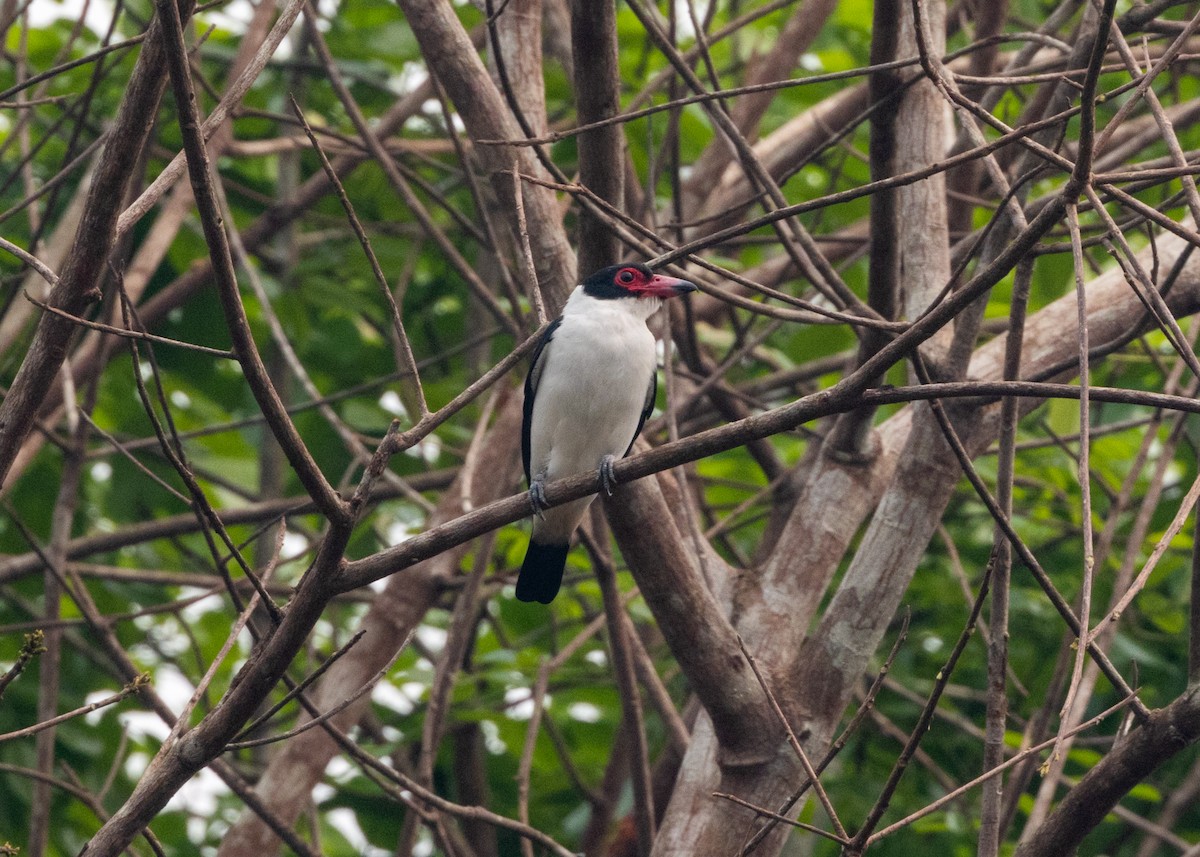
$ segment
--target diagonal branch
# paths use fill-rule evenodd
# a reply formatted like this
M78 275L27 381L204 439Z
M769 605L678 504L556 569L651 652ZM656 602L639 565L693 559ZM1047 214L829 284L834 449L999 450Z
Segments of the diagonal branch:
M164 29L168 67L175 97L193 191L209 249L222 306L235 350L249 385L272 431L300 480L323 513L332 523L343 526L349 524L349 511L345 503L325 478L300 436L274 386L258 352L239 293L230 248L213 185L208 155L201 132L199 114L191 79L181 25L173 2L162 0L158 3L159 18L168 19Z
M1178 753L1200 740L1200 688L1193 687L1164 708L1151 712L1146 722L1119 743L1087 773L1029 838L1016 849L1015 857L1055 857L1072 854L1087 834L1097 826L1125 794Z
M91 185L85 212L76 234L75 242L47 303L70 315L80 315L100 297L100 281L115 239L116 220L127 188L153 124L166 82L163 72L165 61L161 16L154 17ZM4 481L16 457L63 362L75 325L57 314L46 313L40 318L32 343L11 386L0 407L0 484ZM183 0L181 16L189 16L193 3Z

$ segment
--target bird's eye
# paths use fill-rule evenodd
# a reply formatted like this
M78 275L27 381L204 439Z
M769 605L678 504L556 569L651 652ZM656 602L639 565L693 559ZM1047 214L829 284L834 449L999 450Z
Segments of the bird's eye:
M621 283L628 284L633 282L635 278L633 272L629 269L623 269L618 275L618 279Z

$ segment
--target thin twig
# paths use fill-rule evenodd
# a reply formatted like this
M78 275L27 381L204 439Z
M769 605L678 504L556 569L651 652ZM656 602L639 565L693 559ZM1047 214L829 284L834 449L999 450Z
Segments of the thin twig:
M848 835L837 814L828 795L821 783L818 775L760 670L756 662L747 649L743 640L739 634L738 642L742 652L765 694L777 718L786 731L788 742L799 758L810 783L836 830L837 838L841 841L848 841Z
M848 845L848 839L810 824L798 821L765 808L757 806L735 795L717 791L712 793L712 796L724 799L754 811L759 816L803 830L813 833L844 845Z
M861 854L866 848L870 838L885 812L907 766L928 730L934 712L960 657L971 637L988 592L992 568L990 564L984 571L977 596L969 614L967 621L943 667L938 671L933 688L908 740L893 766L892 770L868 816L847 847L847 851L852 854Z
M404 325L400 311L367 235L341 182L293 96L289 95L293 111L318 156L323 169L332 185L368 261L377 283L388 304L392 316L393 328L400 344L401 367L409 378L405 379L419 406L418 418L424 418L429 412L415 359Z
M1010 768L1052 746L1059 739L1055 737L1042 742L1018 753L998 766L940 797L926 806L898 821L873 833L866 842L868 846L889 835L933 813L972 789L999 775ZM1116 704L1088 720L1078 725L1068 734L1072 737L1091 728L1118 711L1126 707L1131 701L1133 697L1126 697Z
M228 349L219 349L168 338L143 331L120 328L75 316L36 298L25 291L24 296L31 303L48 312L53 313L83 327L121 337L130 338L175 347L225 359L236 359L236 355Z
M238 290L228 239L223 229L208 157L201 130L199 115L180 29L176 39L172 34L172 27L167 27L168 37L165 41L181 131L187 155L187 166L205 236L214 264L213 269L227 325L246 379L272 431L300 480L332 523L345 526L348 515L345 503L325 478L290 419L258 352ZM172 3L160 0L158 7L164 17L178 20L178 8ZM295 12L303 0L293 0L291 7Z
M22 729L6 733L0 733L0 742L27 737L65 722L114 704L140 691L143 686L150 681L149 674L143 674L121 690L105 698Z
M39 629L25 635L24 641L16 659L12 666L0 678L0 700L2 698L9 685L18 678L35 656L45 653L44 632Z
M411 632L409 636L383 668L345 699L326 711L296 727L283 733L263 737L263 738L229 742L226 746L227 751L245 749L285 741L314 727L325 723L373 689L378 681L386 675L405 648L412 635ZM295 688L290 692L294 695L303 691L299 688ZM248 728L243 730L243 734L251 730Z
M912 611L906 610L896 640L850 721L833 742L816 769L819 774L826 769L838 755L872 710L876 699L907 636ZM777 821L786 817L781 814L790 810L812 785L813 780L807 780L794 791L781 806L776 814L768 817L768 821L746 841L738 853L738 857L745 857L754 851L773 829Z

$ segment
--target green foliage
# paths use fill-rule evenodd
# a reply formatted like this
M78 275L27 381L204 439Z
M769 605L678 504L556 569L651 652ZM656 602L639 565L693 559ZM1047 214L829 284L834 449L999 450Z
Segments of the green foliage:
M486 557L472 544L407 648L383 678L352 738L365 751L405 771L414 768L452 620L448 607L480 563L488 568L469 650L449 692L450 710L434 761L434 785L459 801L467 737L478 744L489 810L514 819L520 811L517 783L539 670L602 611L587 551L574 549L567 568L569 592L550 608L517 603L506 586L526 547L524 524L500 529ZM302 492L300 481L281 458L236 362L167 344L137 343L137 363L122 340L94 389L96 432L89 441L70 536L111 533L191 515L187 488L154 438L156 427L179 433L183 455L207 501L224 513ZM363 467L287 369L271 330L271 315L337 419L371 451L396 417L409 429L417 419L398 394L391 311L337 199L327 194L255 247L251 261L270 301L261 306L240 270L248 321L320 470L334 483L354 486ZM182 525L160 538L124 542L71 560L69 586L81 586L134 662L178 711L223 647L238 612L218 573L244 579L220 535ZM869 812L966 622L996 539L993 519L968 483L961 483L906 595L911 628L873 710L822 780L843 818L855 825ZM520 342L499 326L374 164L352 171L344 185L401 309L430 408L443 406ZM1143 567L1197 477L1195 423L1133 405L1094 404L1090 413L1091 527L1111 547L1096 565L1090 625L1101 622L1118 585ZM530 824L571 848L580 843L616 746L624 752L623 714L605 628L553 673L532 750ZM39 201L38 216L15 210L26 193L17 169L16 109L0 112L0 222L6 239L29 248L39 221L55 228L84 178L73 161L117 111L138 50L125 48L50 77L27 112L37 147L28 160L33 183L62 182ZM94 809L66 786L97 795L106 814L130 794L167 733L146 700L136 697L58 726L48 855L76 854L101 823ZM1078 402L1055 399L1021 419L1013 521L1064 598L1076 605L1082 590L1084 512L1077 466ZM746 354L738 351L765 323L740 308L696 325L696 338L750 412L776 407L836 383L859 342L846 324L780 324ZM1171 539L1142 591L1115 627L1108 653L1124 675L1135 675L1146 704L1165 705L1185 686L1193 533L1189 525ZM916 761L899 784L884 824L920 809L981 771L987 653L978 630L967 646ZM468 262L500 281L475 198L494 192L451 147L440 108L428 105L396 135L406 146L397 156L433 220ZM322 32L358 104L374 122L424 75L418 42L394 2L343 3ZM346 557L359 559L424 531L444 488L438 470L464 467L479 427L496 405L484 395L389 465L393 476L430 486L378 502L351 536ZM753 567L764 539L778 534L768 477L754 456L742 446L687 467L696 521L731 567ZM1017 750L1029 721L1062 701L1048 692L1073 652L1046 594L1019 563L1012 569L1008 747ZM295 55L269 64L232 124L236 142L273 144L295 133L287 95L294 93L334 156L346 156L355 130L321 71ZM301 834L329 856L395 848L409 810L361 769L347 763L329 768ZM0 553L17 556L49 545L65 464L66 423L45 414L51 436L4 496L11 513L0 517ZM668 211L671 157L692 166L715 138L705 111L695 104L630 122L624 127L633 176ZM301 154L226 155L215 160L228 197L230 225L245 233L288 202L287 176L319 174L317 157ZM169 853L213 854L243 804L209 775L155 818L151 829ZM75 599L58 603L64 633L56 711L67 712L114 692L124 684ZM973 854L979 831L976 790L873 847L872 854ZM870 182L865 123L782 181L788 203L807 202ZM872 3L845 0L812 46L795 78L868 65ZM4 46L33 72L96 51L104 35L62 19L7 31ZM34 797L35 742L0 742L0 841L25 842ZM24 633L45 623L45 573L0 578L0 671L16 661ZM667 101L649 82L669 67L623 4L617 14L624 109ZM208 283L150 326L160 336L224 350L231 343L220 301ZM1160 391L1172 348L1156 333L1093 367L1092 384ZM778 40L788 8L709 46L720 87L740 86L747 63ZM289 675L299 681L348 641L375 592L331 606ZM199 223L189 215L144 286L143 311L209 255ZM194 33L217 23L196 55L197 76L223 92L244 24L203 14ZM310 562L325 522L308 509L288 515L282 559L272 583L295 587ZM1034 313L1076 288L1065 232L1035 265L1029 309ZM628 612L678 708L690 694L644 600L632 598ZM762 122L763 137L861 78L793 86L779 92ZM42 662L37 659L2 694L0 735L36 723ZM708 257L740 272L771 262L780 250L769 225ZM1127 805L1154 817L1192 761L1177 759L1132 791ZM803 223L824 240L868 217L871 201L863 197L804 214ZM209 713L256 645L244 631L217 669L189 722ZM145 162L145 178L159 174L182 144L173 102L167 96ZM547 111L556 126L574 123L574 86L559 61L546 64ZM259 571L270 557L272 520L229 525L228 537ZM1068 751L1065 773L1079 778L1107 753L1117 726L1110 721ZM822 422L770 438L771 452L787 467L803 464ZM163 214L161 207L136 226L114 263L124 274ZM0 359L0 385L9 388L33 332L29 322ZM985 317L994 325L1013 311L1010 276L989 294ZM0 283L18 304L25 277L18 259L0 252ZM153 4L128 3L111 40L137 35ZM869 263L848 253L839 273L854 293L866 295ZM670 736L659 714L646 704L650 758L663 758ZM224 757L251 780L270 753L240 749ZM577 142L571 137L546 149L568 176L578 168ZM1013 122L1030 92L1016 85L1002 96L994 115ZM1134 853L1113 816L1095 837L1118 854ZM684 433L707 429L723 416L677 409ZM1170 82L1178 104L1200 95L1200 79L1184 73ZM1200 812L1186 809L1173 831L1190 842L1200 835ZM1121 693L1100 680L1087 714L1115 705ZM1139 200L1167 208L1173 183L1136 190ZM990 487L999 479L994 449L979 456L975 465ZM93 121L76 127L65 112L85 94ZM1019 0L1013 14L1041 22L1047 3ZM455 6L467 28L483 28L485 15L469 3ZM711 23L719 31L747 4L721 4ZM302 722L294 702L271 725L282 732ZM1037 777L1017 803L1018 828L1031 809ZM824 365L797 383L773 384L781 373ZM0 91L18 83L15 64L2 63ZM497 835L502 855L520 853L515 835ZM137 372L150 390L153 420L138 397ZM1179 132L1185 150L1200 146L1200 128ZM1095 268L1113 264L1103 247L1088 247ZM813 855L840 853L835 843L814 839ZM812 299L798 276L779 289ZM516 372L497 386L499 402L514 392ZM509 267L524 301L529 286L516 264ZM1055 193L1059 179L1044 179L1029 194ZM909 383L902 365L884 379L897 387ZM800 819L828 825L810 802ZM616 818L631 809L628 791L617 796ZM623 594L635 586L617 557ZM973 226L982 229L992 213L980 205ZM1168 153L1160 141L1142 152L1147 159ZM1085 237L1096 235L1097 220L1085 211Z

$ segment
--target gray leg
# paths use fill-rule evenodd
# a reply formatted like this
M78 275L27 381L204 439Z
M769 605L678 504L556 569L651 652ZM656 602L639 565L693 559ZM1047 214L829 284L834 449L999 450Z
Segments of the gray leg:
M535 478L531 483L528 495L530 506L534 515L544 520L544 510L549 507L545 497L543 482L541 478Z
M602 458L599 468L602 486L605 492L608 496L612 496L612 488L618 483L614 471L615 457L611 455L607 455Z

